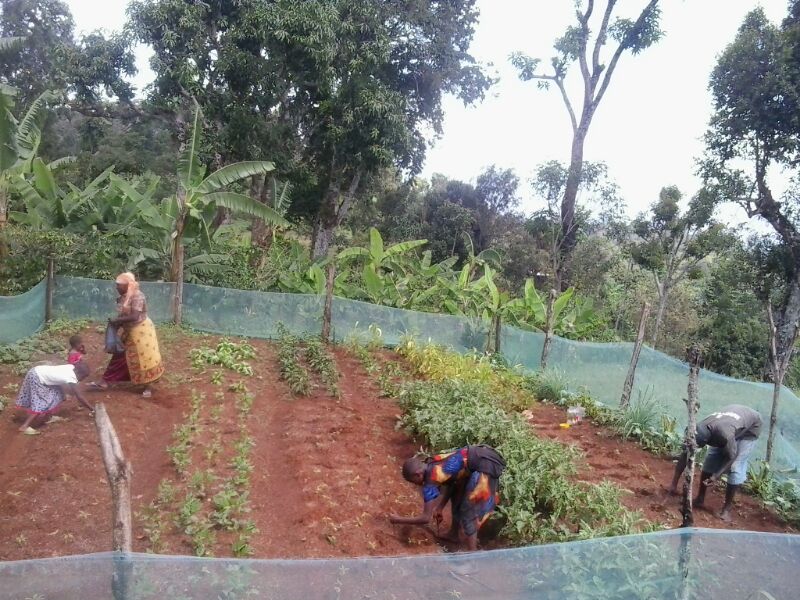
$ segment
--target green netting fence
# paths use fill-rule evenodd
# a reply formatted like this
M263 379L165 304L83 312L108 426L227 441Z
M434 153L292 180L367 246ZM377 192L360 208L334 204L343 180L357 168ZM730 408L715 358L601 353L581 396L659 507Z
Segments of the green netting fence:
M185 284L183 300L183 321L185 325L203 331L227 335L271 338L276 336L278 323L297 334L318 334L321 329L324 298L320 296L249 291ZM489 324L479 319L410 311L335 297L332 310L332 331L338 341L354 334L368 336L370 326L379 328L384 344L395 345L406 335L448 346L461 353L485 348ZM618 405L633 348L632 343L591 343L555 338L548 363L563 372L573 389L585 388L593 397L610 406ZM666 413L685 423L685 404L688 370L687 364L645 346L638 364L632 398L641 395L655 399ZM57 277L54 284L53 316L103 321L113 313L115 293L113 282L70 277ZM705 414L733 402L752 406L767 420L771 408L772 385L739 380L702 370L699 388L701 413ZM11 298L0 298L0 342L7 342L30 335L41 327L44 319L45 285L41 283L27 293ZM800 400L788 388L782 391L779 425L774 454L776 468L785 472L795 472L800 463ZM504 325L501 335L501 349L508 362L532 370L538 369L544 335ZM170 321L173 284L144 282L141 288L147 296L150 316L157 322ZM762 434L758 451L764 456L767 436Z
M797 598L800 560L800 536L697 529L683 530L487 552L403 557L307 560L202 559L176 556L100 554L0 563L0 599L92 600L228 599L258 598L288 600L517 600L529 599L612 600L687 600L694 599L787 600Z

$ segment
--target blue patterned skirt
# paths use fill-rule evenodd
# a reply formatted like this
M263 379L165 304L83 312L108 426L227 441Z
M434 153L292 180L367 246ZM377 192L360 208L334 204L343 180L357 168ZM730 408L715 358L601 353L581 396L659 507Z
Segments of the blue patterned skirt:
M16 406L30 414L48 414L54 412L65 399L65 395L60 386L49 386L42 383L33 369L30 369L27 373L21 385L16 402Z

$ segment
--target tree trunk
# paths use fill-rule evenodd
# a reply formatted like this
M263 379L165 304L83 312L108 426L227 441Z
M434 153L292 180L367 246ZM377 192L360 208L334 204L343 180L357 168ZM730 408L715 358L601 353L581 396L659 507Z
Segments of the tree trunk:
M494 353L501 353L501 341L500 343L501 336L501 332L502 322L500 314L496 314L494 320Z
M363 173L359 168L354 175L341 203L339 201L342 194L338 180L332 180L329 184L316 218L315 217L312 239L312 260L318 260L327 255L334 236L335 228L339 226L347 215L350 205L357 190Z
M766 453L766 460L769 465L771 461L773 452L775 432L777 421L780 395L784 378L789 366L794 345L800 332L796 320L793 324L791 337L783 343L787 346L782 351L779 347L781 334L774 322L772 307L768 304L767 309L770 333L770 356L773 375L773 393Z
M172 302L173 321L176 325L180 325L182 321L182 307L184 272L184 252L183 237L186 219L185 204L185 195L182 191L178 191L178 197L179 213L176 219L176 223L175 236L173 242L172 268L171 279L175 283Z
M635 378L635 373L639 358L644 339L647 319L649 315L650 307L649 303L645 302L642 309L636 341L635 342L628 373L624 384L622 396L620 402L620 408L624 410L629 406L632 389Z
M653 348L657 348L657 345L664 316L667 304L669 290L665 282L658 286L658 294L659 298L655 324L651 341Z
M9 253L8 244L5 238L5 229L7 225L8 215L8 202L9 196L7 191L0 184L0 259L4 259Z
M554 316L553 307L557 296L557 292L555 289L551 289L548 302L546 317L546 322L545 337L543 345L540 364L541 370L546 370L554 331Z
M687 351L687 361L690 367L686 401L688 415L686 432L684 442L685 451L688 459L684 478L682 509L682 527L690 527L694 525L693 516L692 496L695 467L695 458L697 449L696 436L696 415L699 407L698 396L698 382L701 359L701 354L698 346L692 346Z
M340 195L338 184L332 182L326 191L318 213L314 222L312 246L312 260L317 260L325 257L328 253L334 234L335 228L339 225L338 204L338 199Z
M323 314L322 341L329 344L330 339L332 316L332 304L335 276L335 265L332 260L327 266L326 279L325 300Z
M50 323L53 317L53 305L54 281L55 259L51 256L49 256L47 264L46 291L45 316L45 322Z
M777 328L778 334L776 351L777 350L779 356L785 356L787 352L790 352L794 344L792 341L797 339L797 329L800 322L800 267L798 270L794 277L789 283L789 292L785 303L782 309Z
M263 220L257 217L253 217L251 231L251 246L264 250L268 248L272 240L271 231L269 227L265 224ZM266 205L270 205L269 188L266 175L260 176L261 175L252 177L250 193L253 198Z
M584 147L586 137L588 130L588 121L575 131L572 144L569 170L565 186L564 194L561 205L561 233L560 262L557 277L562 290L568 285L570 278L570 257L577 243L577 233L575 219L576 202L582 176Z

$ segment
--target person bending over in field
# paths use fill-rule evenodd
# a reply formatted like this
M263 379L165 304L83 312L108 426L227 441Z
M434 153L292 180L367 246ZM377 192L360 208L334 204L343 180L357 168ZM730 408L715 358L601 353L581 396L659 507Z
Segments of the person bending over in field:
M498 501L498 480L505 467L504 459L495 449L484 445L475 445L461 448L449 453L436 455L428 459L413 457L405 461L402 471L404 479L422 487L423 506L422 515L415 517L403 517L392 515L388 518L393 524L428 525L432 518L438 523L442 520L442 512L449 500L451 507L451 529L444 538L455 543L465 542L469 550L477 550L477 532L495 508Z
M749 457L759 436L762 424L761 414L748 407L734 404L727 406L703 419L697 426L696 439L698 448L710 446L702 468L699 492L693 503L695 507L703 507L708 486L719 480L724 473L728 475L725 503L718 517L727 522L732 521L731 510L736 492L746 479ZM677 493L677 485L688 461L688 455L685 449L677 463L670 489L671 494Z
M68 393L72 393L85 408L92 414L93 408L86 400L78 388L77 383L89 375L90 369L83 357L83 343L79 336L70 337L71 352L68 357L68 365L42 365L34 367L28 371L21 385L15 405L29 414L18 431L28 435L35 435L40 432L33 426L44 424L48 417L59 410Z

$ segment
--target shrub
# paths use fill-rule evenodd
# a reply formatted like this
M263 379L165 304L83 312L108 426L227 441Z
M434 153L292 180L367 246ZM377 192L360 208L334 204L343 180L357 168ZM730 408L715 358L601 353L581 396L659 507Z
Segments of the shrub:
M506 521L502 532L515 543L530 543L630 533L639 521L639 516L624 509L619 500L620 489L609 483L593 486L572 482L579 451L573 447L535 437L521 416L508 414L496 404L491 387L484 382L445 379L438 381L410 382L402 386L398 399L405 412L404 424L422 437L435 449L461 446L473 443L487 443L498 449L506 459L507 467L501 479L502 502L498 511Z
M567 391L568 385L565 375L560 371L556 369L548 368L527 379L527 386L538 399L546 401L558 403Z

